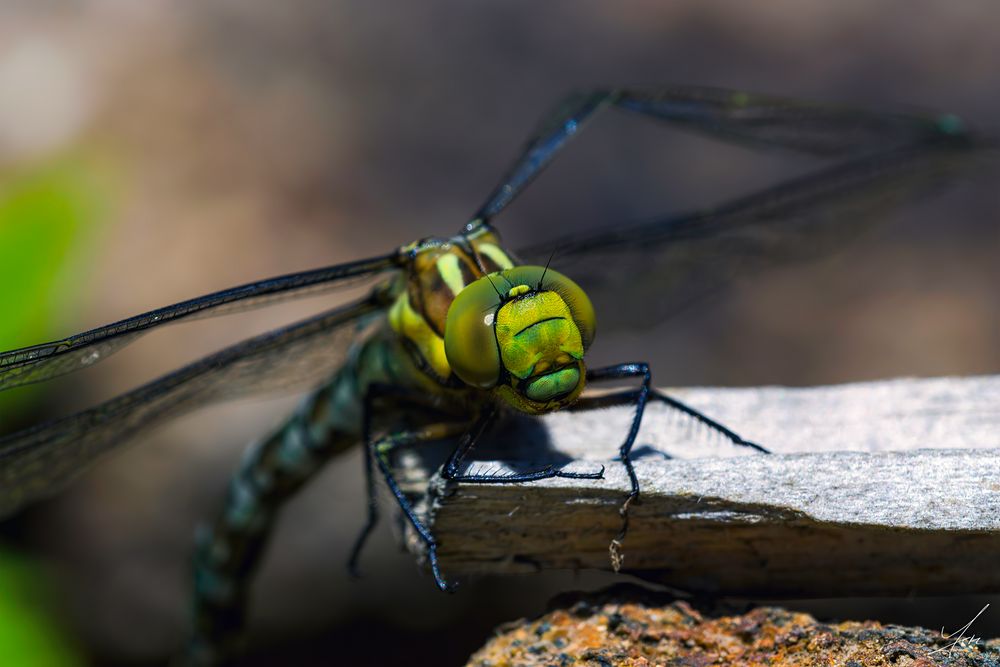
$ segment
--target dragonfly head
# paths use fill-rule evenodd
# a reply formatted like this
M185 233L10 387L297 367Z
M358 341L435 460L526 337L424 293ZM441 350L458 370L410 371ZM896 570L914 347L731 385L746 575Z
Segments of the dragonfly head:
M484 276L470 284L457 295L449 308L445 330L445 351L453 372L468 385L493 390L496 396L520 411L530 414L543 414L573 403L584 388L586 369L583 358L594 337L595 317L591 302L579 286L554 270L531 266L519 266Z

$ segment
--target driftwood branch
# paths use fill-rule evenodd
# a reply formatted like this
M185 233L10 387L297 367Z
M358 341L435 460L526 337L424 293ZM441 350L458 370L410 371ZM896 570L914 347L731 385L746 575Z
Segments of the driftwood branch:
M630 530L623 546L624 570L648 580L706 593L769 596L806 596L968 593L1000 591L1000 404L1000 376L989 377L898 380L805 389L771 388L674 390L670 393L774 452L768 457L736 446L666 406L651 404L635 447L635 466L642 488L642 503L632 506ZM499 442L479 451L469 469L500 474L555 462L573 471L606 468L603 480L552 479L517 485L449 485L428 474L434 468L413 457L404 460L409 488L432 488L423 503L427 521L439 541L442 566L451 577L464 573L512 573L554 568L610 568L609 543L621 527L618 511L629 487L624 468L613 459L631 418L628 408L613 408L585 413L558 413L539 420L520 420L495 436ZM419 552L419 540L407 540Z

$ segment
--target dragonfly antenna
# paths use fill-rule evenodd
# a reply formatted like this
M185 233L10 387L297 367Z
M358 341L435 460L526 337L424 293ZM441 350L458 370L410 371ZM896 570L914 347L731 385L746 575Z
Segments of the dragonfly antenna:
M504 298L501 293L493 282L490 274L486 274L485 276L493 288L501 302L503 302Z
M543 272L539 280L537 287L541 291L545 275L554 256L556 249L554 248L551 253L543 269Z

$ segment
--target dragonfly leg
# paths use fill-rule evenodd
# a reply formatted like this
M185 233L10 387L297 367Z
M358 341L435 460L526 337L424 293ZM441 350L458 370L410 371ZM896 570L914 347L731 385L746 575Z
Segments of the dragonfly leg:
M204 665L222 662L235 653L246 621L246 608L251 579L267 544L270 533L282 505L319 471L330 457L349 448L357 442L357 435L336 430L321 418L330 410L335 410L335 383L331 383L305 400L286 423L265 440L250 448L230 484L223 512L211 527L204 526L199 530L194 562L194 630L184 659L190 664Z
M403 513L427 548L428 560L436 583L440 590L450 593L452 589L442 576L438 562L436 540L417 515L413 505L400 487L392 471L388 455L396 449L453 437L468 428L468 424L453 424L443 423L429 425L416 429L384 436L368 443L369 456L377 466ZM480 418L473 427L474 431L479 424L484 424L485 420Z
M355 577L361 576L358 566L361 552L367 540L378 521L379 516L373 466L376 457L373 436L374 422L377 415L376 405L381 401L394 400L393 407L397 410L412 406L425 413L429 410L439 412L440 408L429 399L425 393L406 387L381 383L374 383L369 386L364 398L362 413L362 433L365 446L363 455L367 500L367 515L366 522L355 541L348 562L348 572ZM460 428L465 428L468 424L463 422Z
M463 437L442 468L441 476L448 481L475 483L500 484L518 483L556 477L582 479L603 479L604 466L596 473L584 473L564 472L551 465L536 470L520 473L501 475L482 474L464 475L459 475L459 466L481 436L494 413L485 414L485 420L481 428L469 430Z
M629 528L629 507L639 501L640 488L633 464L629 455L638 434L647 401L650 395L651 372L647 363L639 363L626 363L608 367L589 370L587 374L588 383L636 377L640 377L642 382L639 389L632 392L635 412L626 438L619 448L619 457L625 468L630 481L630 491L619 511L622 521L620 531L610 543L609 550L613 569L617 572L624 561L621 547Z
M733 431L712 418L658 389L650 387L648 400L661 402L685 415L698 421L724 437L735 445L749 448L763 454L771 454L769 450L758 444L743 438ZM572 411L582 411L614 406L636 404L638 391L629 390L620 392L591 397L587 396L583 397L575 404L568 409Z
M723 436L735 445L749 448L763 454L770 454L769 450L756 443L746 440L731 430L697 410L659 390L653 388L651 398L661 402L707 426Z
M622 526L618 534L612 541L609 549L613 567L617 572L623 561L621 547L629 526L629 506L639 501L640 487L629 455L637 437L647 403L651 400L659 401L708 426L728 439L736 445L748 447L762 453L770 453L765 448L744 439L726 427L691 407L659 390L651 387L651 374L647 363L627 363L588 371L587 381L593 383L641 376L641 388L601 396L580 398L570 409L576 411L626 404L635 405L635 411L629 431L619 450L619 457L626 469L631 485L630 492L620 510Z

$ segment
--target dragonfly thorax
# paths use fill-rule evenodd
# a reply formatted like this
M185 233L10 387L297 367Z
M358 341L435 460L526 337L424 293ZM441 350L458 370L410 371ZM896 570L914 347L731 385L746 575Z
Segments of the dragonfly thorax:
M457 383L445 353L444 336L448 311L455 297L484 274L514 267L513 260L501 249L497 235L485 228L473 234L462 235L450 239L430 238L421 240L400 249L400 254L409 257L408 271L401 275L396 298L388 312L389 325L406 343L423 374L428 375L438 384L450 385Z
M466 287L454 300L448 312L444 338L446 355L453 372L465 383L478 388L493 390L499 398L522 412L537 414L551 411L572 403L583 389L585 373L584 355L593 339L595 318L589 298L575 283L555 271L533 266L520 266L486 275Z

